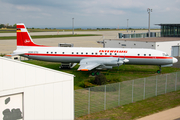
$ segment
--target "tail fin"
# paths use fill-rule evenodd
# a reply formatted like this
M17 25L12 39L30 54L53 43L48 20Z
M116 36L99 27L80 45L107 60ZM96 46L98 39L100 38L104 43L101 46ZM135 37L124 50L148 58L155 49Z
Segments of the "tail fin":
M25 26L23 23L18 23L16 27L17 27L17 46L40 46L42 45L38 45L34 43Z

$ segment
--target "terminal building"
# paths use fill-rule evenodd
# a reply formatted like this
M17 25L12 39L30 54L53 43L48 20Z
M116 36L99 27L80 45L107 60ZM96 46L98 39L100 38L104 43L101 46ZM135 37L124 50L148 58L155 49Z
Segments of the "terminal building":
M155 24L161 26L161 37L180 37L180 24Z

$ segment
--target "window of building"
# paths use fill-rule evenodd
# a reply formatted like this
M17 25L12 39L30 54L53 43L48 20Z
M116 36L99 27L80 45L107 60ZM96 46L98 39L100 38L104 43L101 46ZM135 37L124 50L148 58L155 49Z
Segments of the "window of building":
M126 44L121 44L121 46L126 46Z

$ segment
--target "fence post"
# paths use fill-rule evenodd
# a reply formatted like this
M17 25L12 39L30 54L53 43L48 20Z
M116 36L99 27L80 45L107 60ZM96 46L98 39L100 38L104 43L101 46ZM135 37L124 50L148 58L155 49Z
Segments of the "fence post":
M120 106L120 81L119 83L119 89L118 102L118 106Z
M176 75L175 84L175 90L176 92L177 82L177 73L176 71Z
M167 75L166 73L166 78L165 89L165 95L167 91Z
M88 102L88 114L90 114L90 89L89 87L89 91Z
M156 78L156 91L155 95L157 96L157 75Z
M133 94L134 84L134 80L132 80L132 104L133 102Z
M104 99L104 110L106 110L106 86L105 84L105 88Z
M143 99L145 99L145 90L146 82L146 78L144 78L144 94Z

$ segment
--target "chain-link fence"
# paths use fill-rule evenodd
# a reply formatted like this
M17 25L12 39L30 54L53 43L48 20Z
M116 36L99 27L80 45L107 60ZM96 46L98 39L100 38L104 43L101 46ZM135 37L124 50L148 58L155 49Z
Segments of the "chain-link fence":
M127 104L145 99L170 92L178 90L180 90L180 72L174 72L176 73L172 73L154 76L145 78L135 79L136 80L127 81L111 84L94 87L89 88L85 89L75 90L74 94L75 108L75 117L77 117L96 112L108 109Z

